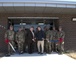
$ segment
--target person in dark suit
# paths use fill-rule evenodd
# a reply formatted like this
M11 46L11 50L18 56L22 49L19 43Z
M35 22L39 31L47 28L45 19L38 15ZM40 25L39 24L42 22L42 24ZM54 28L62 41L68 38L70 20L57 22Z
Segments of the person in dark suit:
M31 54L33 53L34 46L35 38L34 27L31 27L28 33L28 53Z

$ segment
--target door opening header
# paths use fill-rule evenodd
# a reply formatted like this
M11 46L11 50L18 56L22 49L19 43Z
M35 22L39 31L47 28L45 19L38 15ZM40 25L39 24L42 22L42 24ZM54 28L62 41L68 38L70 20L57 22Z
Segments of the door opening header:
M59 19L59 17L8 17L8 19Z

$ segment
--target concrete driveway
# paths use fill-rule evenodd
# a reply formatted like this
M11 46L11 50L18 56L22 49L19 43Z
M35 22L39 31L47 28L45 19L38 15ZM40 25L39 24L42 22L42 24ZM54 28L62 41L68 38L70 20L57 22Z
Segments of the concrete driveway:
M63 54L64 55L59 55L55 53L43 55L35 54L35 53L30 55L28 54L19 55L17 54L13 55L10 57L4 57L0 58L0 75L76 75L76 60L73 59Z

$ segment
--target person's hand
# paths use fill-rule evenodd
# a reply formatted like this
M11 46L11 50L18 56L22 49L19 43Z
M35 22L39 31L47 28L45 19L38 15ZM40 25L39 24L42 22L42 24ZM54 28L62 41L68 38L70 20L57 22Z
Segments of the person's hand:
M50 42L49 39L48 42Z
M47 41L48 42L50 42L48 38Z
M46 39L47 41L49 40L47 39Z
M16 41L17 43L19 42L17 41Z
M35 42L35 39L33 39L31 40Z

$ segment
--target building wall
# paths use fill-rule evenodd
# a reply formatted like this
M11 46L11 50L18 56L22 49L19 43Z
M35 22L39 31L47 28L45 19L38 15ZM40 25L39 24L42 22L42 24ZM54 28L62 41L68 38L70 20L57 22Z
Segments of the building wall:
M65 50L76 50L76 22L72 22L74 21L70 20L74 17L76 17L76 15L71 15L73 14L69 15L71 14L50 14L52 13L48 14L22 14L24 13L20 14L22 13L18 14L20 13L15 14L17 13L11 14L7 13L9 14L0 14L0 25L2 25L6 27L7 29L8 25L8 17L59 17L59 25L62 26L64 31L65 31L66 36L65 37ZM6 30L0 27L0 50L2 51L6 51L7 50L7 46L4 41L4 34Z
M73 23L72 18L76 16L76 15L70 15L72 16L67 15L66 17L65 15L62 17L60 17L59 24L62 25L63 28L66 34L65 41L65 49L70 50L76 50L76 22L74 22Z
M7 47L7 46L4 41L4 34L6 30L7 29L5 29L2 27L0 27L0 51L2 52L6 51ZM3 27L7 27L7 17L5 16L0 16L0 25L5 26Z

